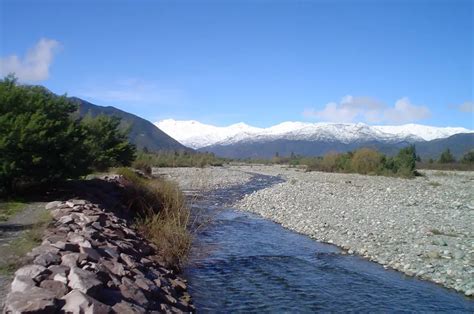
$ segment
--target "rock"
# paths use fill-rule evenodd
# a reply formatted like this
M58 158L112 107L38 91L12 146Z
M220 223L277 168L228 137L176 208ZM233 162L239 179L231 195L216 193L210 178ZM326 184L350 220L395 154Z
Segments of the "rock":
M122 294L125 298L129 300L133 300L134 302L143 306L146 307L148 306L149 302L144 293L129 279L125 277L123 278L122 279L122 283L119 287L120 290Z
M8 294L5 302L4 313L56 313L55 300L54 293L45 289L37 287L32 287L24 293L20 292L12 292Z
M62 265L52 265L47 268L51 271L51 275L59 274L66 275L69 273L70 267Z
M147 311L142 307L125 301L121 301L120 303L115 304L112 308L116 313L131 314L137 314L146 313Z
M82 292L78 290L73 290L61 298L65 303L61 310L62 312L69 313L77 314L88 313L110 313L112 308L94 299Z
M87 255L86 255L82 253L70 253L63 255L61 259L62 261L61 263L62 265L70 267L70 268L75 267L81 262L87 258Z
M58 273L54 275L53 280L61 282L65 284L69 283L68 282L66 275Z
M28 253L27 254L28 257L35 258L39 255L50 252L55 254L59 253L59 249L49 244L43 244L39 246L34 248Z
M59 206L63 202L57 201L52 201L54 202L50 202L45 205L45 209L47 210L50 210L55 208Z
M55 280L45 280L40 283L40 287L41 287L50 291L54 293L56 298L60 298L67 294L69 290L66 285L65 283Z
M137 265L133 258L129 255L122 253L121 252L120 257L125 263L125 264L131 268L136 268L137 266L135 265Z
M47 267L54 264L58 264L61 263L61 257L58 255L50 252L46 252L48 253L41 254L37 256L34 260L34 264L35 264Z
M47 276L51 273L51 271L43 266L39 265L28 265L19 269L15 272L15 276L20 277L27 277L37 281L41 280L41 278L45 278Z
M85 247L81 246L80 248L80 252L85 254L86 256L87 254L87 259L92 261L97 262L100 260L101 256L96 250L90 247Z
M51 244L51 246L52 246L59 249L59 250L64 251L78 252L79 250L79 246L76 244L71 243L62 241L58 241L56 242Z
M120 256L118 252L117 253L117 248L109 247L104 247L106 248L102 248L102 251L109 256L115 259L118 259Z
M72 267L68 276L68 281L69 281L68 285L71 289L75 289L80 291L91 296L95 295L103 285L101 281L97 279L95 274L91 272L83 270L77 267Z
M127 273L124 268L122 264L112 260L103 260L102 263L111 273L121 277L126 275Z
M23 276L15 276L11 284L11 291L14 292L27 292L28 290L36 285L34 281L29 277Z
M74 217L73 219L72 215L65 215L58 219L58 223L64 225L66 225L74 222Z

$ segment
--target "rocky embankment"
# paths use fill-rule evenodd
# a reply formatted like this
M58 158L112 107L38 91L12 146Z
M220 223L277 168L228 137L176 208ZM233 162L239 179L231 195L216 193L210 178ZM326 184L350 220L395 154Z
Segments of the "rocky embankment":
M52 224L45 234L41 245L32 250L28 255L31 263L17 270L4 306L4 312L9 313L37 312L46 313L64 312L69 313L111 313L188 312L194 311L185 281L161 263L154 245L143 238L132 228L127 220L120 218L114 213L86 200L73 199L65 202L52 202L47 205L53 216Z
M357 254L409 275L432 281L464 293L469 296L474 296L474 172L450 172L428 171L424 172L425 176L409 179L315 172L305 173L296 169L287 169L275 167L254 167L250 169L242 169L270 175L280 175L286 178L286 182L256 192L247 196L234 206L254 212L281 224L285 227L310 236L321 241L335 244L347 250L348 254Z

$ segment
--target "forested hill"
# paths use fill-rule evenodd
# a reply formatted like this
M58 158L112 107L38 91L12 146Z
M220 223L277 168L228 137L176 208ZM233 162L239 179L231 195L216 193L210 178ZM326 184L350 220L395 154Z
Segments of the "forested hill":
M69 98L79 106L79 113L81 117L89 114L93 117L102 114L110 116L116 116L121 118L121 126L125 129L130 129L129 134L129 138L132 143L136 145L138 149L142 149L146 147L149 151L172 150L178 151L191 150L181 144L159 129L152 123L144 119L132 114L110 106L105 107L96 105L76 97Z

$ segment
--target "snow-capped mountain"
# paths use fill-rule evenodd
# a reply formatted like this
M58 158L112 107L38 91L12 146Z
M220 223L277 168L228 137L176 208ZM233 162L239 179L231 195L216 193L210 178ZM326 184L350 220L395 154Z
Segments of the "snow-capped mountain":
M417 142L443 138L460 133L474 133L474 130L457 127L436 127L414 124L395 126L371 126L361 123L354 124L326 123L284 122L268 128L259 128L250 126L244 123L233 124L227 127L220 127L204 124L197 121L180 121L168 119L154 123L157 127L186 146L197 149L214 145L230 145L245 142L265 142L277 140L315 141L338 142L347 144L351 143L376 141L385 143L404 142Z

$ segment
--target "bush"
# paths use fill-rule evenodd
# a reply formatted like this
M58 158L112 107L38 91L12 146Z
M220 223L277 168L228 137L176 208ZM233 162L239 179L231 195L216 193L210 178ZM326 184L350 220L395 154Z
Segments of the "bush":
M353 156L351 162L351 169L356 172L362 174L374 174L379 173L382 168L383 162L382 164L383 155L376 151L371 149L363 148L356 151Z

